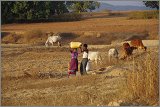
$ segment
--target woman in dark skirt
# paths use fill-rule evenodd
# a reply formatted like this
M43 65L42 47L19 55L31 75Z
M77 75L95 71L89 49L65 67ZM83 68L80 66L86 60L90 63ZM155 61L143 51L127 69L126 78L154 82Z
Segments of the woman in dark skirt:
M68 78L70 75L71 74L77 75L76 74L76 73L78 70L78 54L79 54L77 50L77 48L73 48L75 49L70 49L71 55L71 60L69 64ZM81 49L81 47L79 48ZM81 51L82 50L80 50L80 51Z
M80 72L82 76L83 75L87 74L86 69L87 64L88 60L88 48L87 50L88 45L86 44L83 45L83 51L82 49L83 54L83 58L81 62L80 68Z

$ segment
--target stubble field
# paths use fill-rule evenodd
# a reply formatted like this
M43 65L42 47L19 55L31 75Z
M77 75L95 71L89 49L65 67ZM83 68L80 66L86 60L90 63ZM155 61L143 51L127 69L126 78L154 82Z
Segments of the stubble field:
M158 62L158 41L154 42L152 40L158 39L158 20L154 19L143 19L129 20L125 17L104 17L102 18L98 17L75 22L64 22L48 23L26 24L10 24L2 25L2 32L15 32L22 33L21 35L22 38L17 40L12 43L5 44L4 40L5 41L9 41L11 39L6 39L7 35L3 36L2 41L1 61L2 71L2 105L26 105L30 106L35 105L49 106L54 106L62 105L60 106L75 105L94 105L92 106L108 105L108 103L112 101L123 100L123 103L121 105L153 105L158 104L156 99L150 102L143 101L139 98L135 98L128 90L128 77L129 73L138 69L136 63L140 62L144 60L147 61L150 55L156 61ZM82 76L78 73L76 77L67 78L67 71L68 63L70 60L70 55L68 45L67 45L69 41L79 41L83 42L88 43L90 51L100 51L102 58L102 62L96 66L94 62L92 62L92 69L88 75ZM122 44L117 44L124 40L130 40L133 38L137 37L137 35L144 37L149 40L146 44L148 48L146 52L135 50L132 58L127 60L120 60L117 62L108 62L107 52L111 47L116 47L121 55L122 51ZM38 40L35 46L32 42L24 41L25 35L22 35L26 31L31 30L37 30L37 29L43 32L51 32L72 33L79 34L79 36L72 38L66 38L69 40L64 40L63 44L61 48L55 47L57 46L46 48L44 45L46 37L42 36L39 42ZM40 74L47 74L48 72L52 73L52 76L45 75L44 77L40 77ZM155 67L158 73L158 63L156 63L155 66L151 66L151 69ZM80 54L78 60L79 58L79 65L82 58L82 54ZM100 37L96 37L97 33L101 33ZM145 69L141 62L140 68ZM29 38L35 40L38 38ZM42 43L41 45L37 44L40 42Z

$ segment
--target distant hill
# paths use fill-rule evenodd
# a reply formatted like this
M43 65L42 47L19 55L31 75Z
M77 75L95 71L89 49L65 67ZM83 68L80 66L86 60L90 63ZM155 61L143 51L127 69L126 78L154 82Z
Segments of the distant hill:
M120 11L133 10L153 10L153 9L148 7L142 6L133 6L129 5L125 6L118 6L112 5L105 3L99 3L101 4L100 7L101 8L99 8L93 11L95 11L95 12L107 9L108 10Z

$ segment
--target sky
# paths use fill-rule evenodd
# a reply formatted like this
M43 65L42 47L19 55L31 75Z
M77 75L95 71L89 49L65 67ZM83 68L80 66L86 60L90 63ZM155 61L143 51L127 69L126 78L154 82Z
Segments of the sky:
M143 2L141 1L100 1L98 2L107 3L113 5L126 6L126 5L137 6L144 6Z

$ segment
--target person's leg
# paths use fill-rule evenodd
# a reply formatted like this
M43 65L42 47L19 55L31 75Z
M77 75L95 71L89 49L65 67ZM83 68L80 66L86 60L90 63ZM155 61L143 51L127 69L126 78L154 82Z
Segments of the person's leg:
M75 70L77 73L78 69L78 59L76 59L76 68Z
M68 79L70 75L70 71L68 71Z
M74 74L76 77L76 72L78 72L74 70Z
M86 69L87 64L88 60L87 59L83 59L83 74L87 74Z
M74 76L72 75L76 76L76 71L74 70L70 70L68 74L68 79L70 76Z
M81 61L80 68L80 74L83 75L83 65ZM82 59L82 61L83 61L83 60Z

